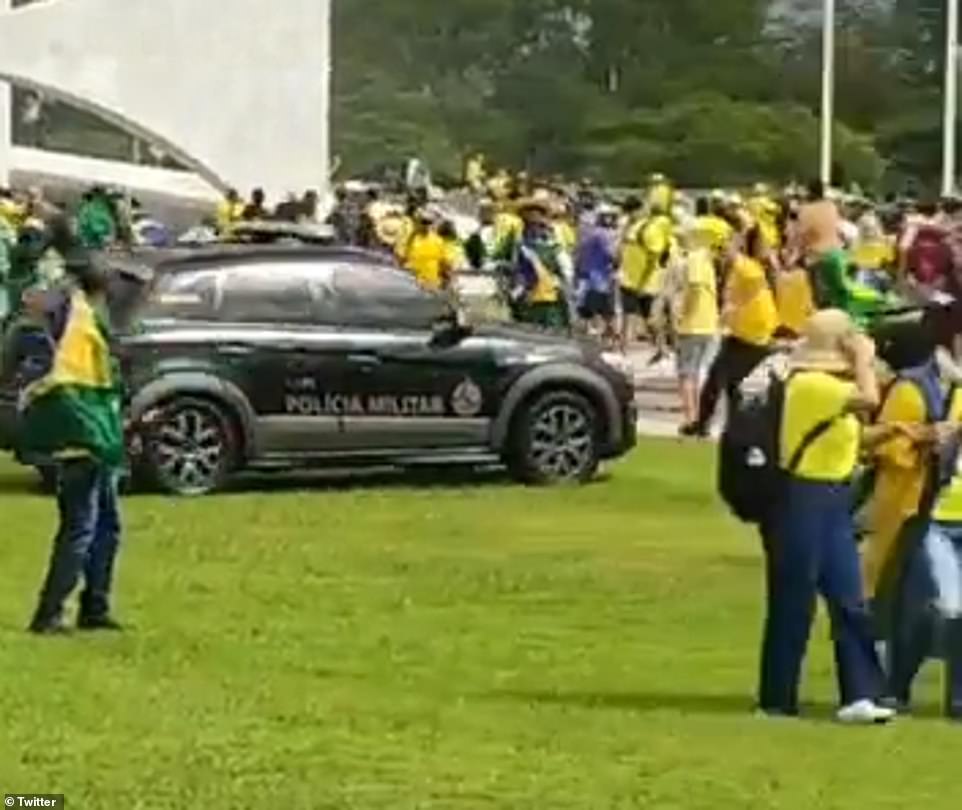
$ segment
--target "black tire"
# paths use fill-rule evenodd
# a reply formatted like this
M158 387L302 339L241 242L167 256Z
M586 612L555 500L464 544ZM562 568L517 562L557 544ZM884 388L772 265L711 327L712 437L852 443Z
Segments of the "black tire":
M201 398L185 396L176 398L160 406L149 424L143 428L143 454L139 472L152 487L173 495L192 497L206 495L222 488L236 467L240 449L238 432L228 411L216 402Z
M596 408L586 397L574 391L554 390L536 396L524 406L514 419L507 462L512 476L523 483L542 486L570 483L586 483L594 477L599 467L600 455L599 421Z

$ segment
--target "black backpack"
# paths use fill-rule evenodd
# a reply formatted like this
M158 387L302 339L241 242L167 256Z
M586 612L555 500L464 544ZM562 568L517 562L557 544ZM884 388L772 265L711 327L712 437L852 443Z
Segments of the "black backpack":
M768 387L757 395L738 398L733 404L720 444L718 470L718 487L720 495L735 516L743 522L760 525L767 521L781 496L786 473L780 466L780 438L786 391L788 380L772 374ZM789 463L787 472L791 473L797 470L810 446L827 432L839 417L834 417L818 423L806 434Z

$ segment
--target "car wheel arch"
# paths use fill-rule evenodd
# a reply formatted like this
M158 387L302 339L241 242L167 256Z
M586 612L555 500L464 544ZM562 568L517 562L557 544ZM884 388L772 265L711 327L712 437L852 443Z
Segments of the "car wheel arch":
M556 364L534 369L526 373L512 385L505 397L492 430L492 444L497 451L504 451L509 443L515 418L534 399L552 391L571 391L585 396L597 409L606 442L617 444L621 439L620 405L614 392L603 377L588 369L574 365Z
M241 458L250 458L256 451L256 416L248 399L238 387L231 383L213 376L201 373L183 373L166 375L149 383L134 396L130 409L131 421L135 424L153 409L180 397L189 397L206 399L223 408L228 415L234 419L239 430L241 443L239 453Z

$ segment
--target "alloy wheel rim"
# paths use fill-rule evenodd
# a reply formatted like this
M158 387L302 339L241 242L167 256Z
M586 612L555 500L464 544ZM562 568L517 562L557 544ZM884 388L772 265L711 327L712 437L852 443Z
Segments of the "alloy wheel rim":
M159 426L153 441L157 469L163 479L178 491L188 493L204 491L211 488L216 481L222 465L225 450L222 432L219 423L213 415L199 407L189 407L178 410Z
M564 404L558 404L550 407L538 415L532 427L530 455L533 464L543 473L557 480L574 480L590 466L593 452L593 432L589 417L579 408Z

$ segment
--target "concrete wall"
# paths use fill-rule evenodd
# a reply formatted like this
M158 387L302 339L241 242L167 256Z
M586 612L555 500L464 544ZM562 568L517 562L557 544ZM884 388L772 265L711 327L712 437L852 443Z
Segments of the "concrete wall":
M0 81L0 187L4 187L9 185L11 134L12 127L10 118L11 110L11 95L9 85ZM10 7L10 0L0 0L0 16Z
M214 186L234 185L243 193L262 185L273 198L308 188L327 189L329 158L330 0L49 0L12 11L0 11L0 77L38 88L87 109L167 147Z

